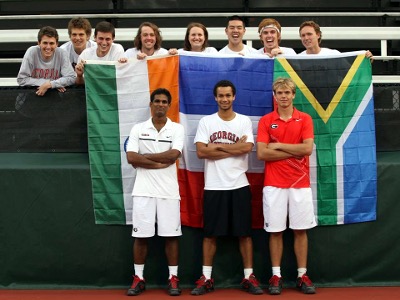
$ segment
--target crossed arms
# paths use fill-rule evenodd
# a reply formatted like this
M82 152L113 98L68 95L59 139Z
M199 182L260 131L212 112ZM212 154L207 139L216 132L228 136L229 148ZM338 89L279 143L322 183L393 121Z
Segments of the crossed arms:
M233 144L217 144L209 143L207 144L199 142L196 143L197 156L201 159L208 159L217 160L230 157L237 156L248 153L252 150L253 143L247 142L247 136L245 135L240 138L238 142Z
M127 152L127 159L129 164L136 168L139 167L147 169L160 169L165 168L176 162L176 160L180 157L181 153L179 150L171 149L164 152L158 153L154 153L140 154L136 152L130 152L132 151Z
M270 161L276 161L285 159L293 157L297 158L301 158L305 156L311 156L313 148L313 144L314 138L309 138L298 144L276 143L269 143L257 142L257 157L259 160Z

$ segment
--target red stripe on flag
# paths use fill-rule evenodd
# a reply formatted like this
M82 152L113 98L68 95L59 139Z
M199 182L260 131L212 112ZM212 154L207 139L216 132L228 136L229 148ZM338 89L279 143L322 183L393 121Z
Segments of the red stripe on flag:
M264 220L263 216L262 193L264 181L264 173L247 173L247 177L250 184L251 189L252 193L252 228L263 228Z
M179 169L178 173L181 201L181 219L182 225L199 228L203 226L203 202L204 180L204 172L193 172L183 169ZM264 174L262 173L249 173L247 176L251 187L252 195L252 228L263 228L264 218L263 220L262 198L262 194Z
M204 172L192 172L185 169L178 169L178 175L180 191L181 201L181 221L182 225L193 227L203 227L203 201L204 179Z

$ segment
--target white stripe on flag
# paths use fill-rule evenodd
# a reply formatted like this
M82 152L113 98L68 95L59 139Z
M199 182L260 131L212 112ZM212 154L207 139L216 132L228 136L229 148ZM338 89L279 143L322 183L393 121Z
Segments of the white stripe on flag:
M126 221L127 224L132 224L132 197L131 195L136 174L135 169L127 163L126 155L124 145L134 124L146 121L150 116L150 111L149 104L150 98L147 61L135 61L133 60L129 63L117 66L116 71L116 78L118 94L119 120L120 139L121 161L121 167L123 190Z
M373 88L372 83L362 100L354 115L347 126L342 135L339 139L336 145L336 152L337 184L337 224L344 224L344 217L345 213L344 204L344 177L343 173L344 163L344 159L343 155L344 145L350 135L353 131L363 113L373 97Z

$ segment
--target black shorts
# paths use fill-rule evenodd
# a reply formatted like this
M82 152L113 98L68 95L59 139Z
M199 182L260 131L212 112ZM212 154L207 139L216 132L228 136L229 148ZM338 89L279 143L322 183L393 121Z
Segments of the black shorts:
M252 197L249 185L241 188L233 190L204 190L204 207L203 211L204 215L204 233L206 237L217 236L250 236L252 231L251 216L251 201Z

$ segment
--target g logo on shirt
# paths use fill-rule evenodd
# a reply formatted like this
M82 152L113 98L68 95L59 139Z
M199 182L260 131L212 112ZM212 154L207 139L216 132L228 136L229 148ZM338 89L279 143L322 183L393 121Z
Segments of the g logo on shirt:
M277 129L278 128L278 124L271 124L270 127L272 129Z

